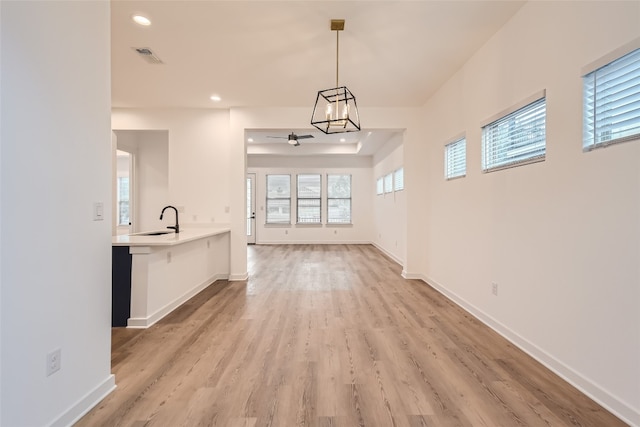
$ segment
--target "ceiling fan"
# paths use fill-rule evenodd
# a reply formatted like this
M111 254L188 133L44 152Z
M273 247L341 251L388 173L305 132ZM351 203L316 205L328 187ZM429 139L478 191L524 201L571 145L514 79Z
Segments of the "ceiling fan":
M298 140L303 139L314 138L314 136L312 135L297 135L293 132L291 132L291 133L288 137L276 136L267 136L270 138L286 138L288 139L287 143L293 146L299 146L300 144Z

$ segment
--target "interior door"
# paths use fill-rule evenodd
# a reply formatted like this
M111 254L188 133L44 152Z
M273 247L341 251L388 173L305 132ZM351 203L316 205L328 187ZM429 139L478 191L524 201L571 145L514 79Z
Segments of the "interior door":
M255 214L256 210L256 173L247 173L246 183L247 211L247 244L256 244L256 218Z

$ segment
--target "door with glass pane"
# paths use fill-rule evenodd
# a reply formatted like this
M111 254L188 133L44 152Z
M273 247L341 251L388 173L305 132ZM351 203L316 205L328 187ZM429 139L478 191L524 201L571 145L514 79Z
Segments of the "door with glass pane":
M256 220L255 216L256 194L256 177L255 173L248 173L246 180L246 204L247 208L246 212L247 222L247 244L256 244Z

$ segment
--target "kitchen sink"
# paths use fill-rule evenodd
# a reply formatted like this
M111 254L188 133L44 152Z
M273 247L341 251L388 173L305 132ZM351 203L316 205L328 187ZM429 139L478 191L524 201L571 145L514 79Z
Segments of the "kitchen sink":
M142 236L156 236L170 234L175 232L171 231L154 231L152 232L146 232L133 234L133 235Z

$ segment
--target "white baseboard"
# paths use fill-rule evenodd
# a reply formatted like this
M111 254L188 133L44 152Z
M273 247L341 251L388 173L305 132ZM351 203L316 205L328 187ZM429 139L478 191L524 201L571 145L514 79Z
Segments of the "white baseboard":
M257 245L306 245L310 244L321 245L344 245L349 244L353 245L372 244L372 241L356 241L352 240L344 241L340 240L332 241L300 241L280 240L275 241L264 241L256 242Z
M248 280L248 272L244 272L246 273L236 274L230 274L228 278L229 281L243 281Z
M101 401L116 388L115 379L115 375L110 375L104 381L65 411L50 424L50 427L64 427L71 426L75 423Z
M640 411L618 398L568 366L509 328L434 280L430 279L422 274L403 272L403 277L410 279L419 279L452 301L519 348L599 404L631 426L640 427Z
M173 301L158 310L146 318L129 318L127 321L127 327L132 328L148 328L160 320L188 300L217 280L227 280L230 276L226 274L216 274L202 282Z
M397 263L402 266L404 265L404 261L400 259L394 254L385 249L385 248L374 242L369 243L372 245L382 252L388 257L390 258Z

